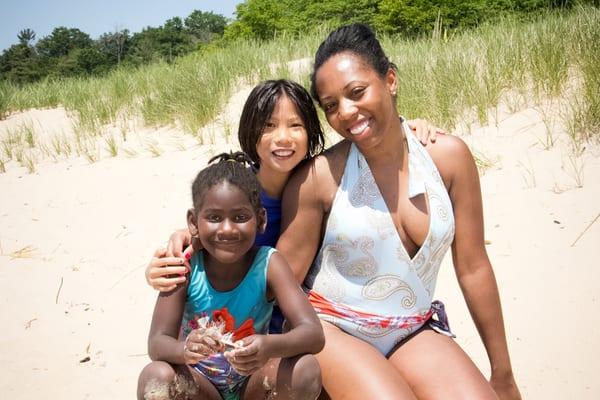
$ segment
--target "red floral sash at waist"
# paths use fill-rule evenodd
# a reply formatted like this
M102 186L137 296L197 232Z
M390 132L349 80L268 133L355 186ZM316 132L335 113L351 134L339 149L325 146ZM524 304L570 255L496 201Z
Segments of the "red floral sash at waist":
M416 325L422 325L433 316L434 310L431 308L426 311L419 314L398 316L388 316L369 313L353 309L343 304L333 302L317 293L313 290L311 290L308 297L311 304L317 313L328 315L349 321L360 326L370 327L393 328L409 328Z

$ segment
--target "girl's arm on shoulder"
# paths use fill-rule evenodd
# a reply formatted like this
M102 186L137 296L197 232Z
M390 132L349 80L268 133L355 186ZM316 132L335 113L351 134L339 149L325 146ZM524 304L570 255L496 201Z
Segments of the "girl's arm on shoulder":
M148 352L151 359L156 360L164 361L175 364L184 364L184 342L180 342L178 338L183 312L187 295L187 284L183 283L178 285L173 291L159 294L154 309L148 342Z
M423 146L427 146L428 142L435 143L438 134L446 134L446 131L433 125L429 121L422 119L413 119L406 121L409 127L420 142Z
M324 347L324 336L321 324L314 310L305 294L301 289L286 261L279 252L274 252L270 258L267 275L268 295L270 299L274 296L290 326L290 331L275 335L268 335L271 342L271 356L284 358L306 353L318 353Z
M145 275L148 285L161 292L168 292L174 290L177 286L177 285L185 282L186 278L184 274L188 271L188 267L184 265L185 258L169 256L167 254L167 249L161 248L156 250L146 268Z
M453 206L455 221L455 236L452 246L452 255L457 277L467 305L487 351L492 371L491 382L497 392L500 387L512 387L512 394L506 397L498 392L502 399L508 398L515 399L520 398L514 379L509 355L498 289L494 273L485 248L482 198L478 171L472 155L467 146L460 138L453 136L439 136L435 144L431 144L427 148L438 168L447 187Z
M148 284L156 290L163 292L169 292L175 289L177 285L186 281L185 273L189 272L191 268L189 261L194 253L202 249L200 241L196 238L192 238L187 228L177 230L170 236L167 248L157 249L146 268L145 275Z

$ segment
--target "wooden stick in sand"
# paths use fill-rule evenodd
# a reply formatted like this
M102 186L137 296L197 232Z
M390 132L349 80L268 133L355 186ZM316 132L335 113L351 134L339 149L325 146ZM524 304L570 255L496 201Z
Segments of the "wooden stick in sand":
M587 226L579 235L576 239L571 245L570 247L574 247L577 242L585 233L596 221L600 216L600 212L595 218L594 220L590 222Z
M55 300L55 304L59 303L58 302L59 295L63 285L63 277L61 276L60 284L57 292Z

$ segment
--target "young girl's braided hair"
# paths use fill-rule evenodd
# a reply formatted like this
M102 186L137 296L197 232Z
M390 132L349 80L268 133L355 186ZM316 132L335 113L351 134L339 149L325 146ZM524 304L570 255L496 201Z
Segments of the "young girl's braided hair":
M235 152L221 153L211 158L208 162L209 166L200 171L196 177L192 185L192 197L194 208L198 211L201 207L204 196L207 191L213 187L224 182L237 187L246 194L255 212L258 214L262 206L260 198L260 185L255 174L250 166L252 162L246 154L240 151Z

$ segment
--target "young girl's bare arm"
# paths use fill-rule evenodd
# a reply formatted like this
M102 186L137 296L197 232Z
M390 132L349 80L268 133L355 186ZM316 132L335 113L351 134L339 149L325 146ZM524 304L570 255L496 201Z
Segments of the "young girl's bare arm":
M188 336L181 341L178 338L187 292L187 284L181 284L172 292L159 294L153 315L148 344L150 358L155 361L164 361L174 364L194 364L210 355L223 350L223 346L220 342L221 333L214 329L201 328L192 330Z
M270 358L285 358L308 353L317 353L324 347L324 336L322 328L314 310L299 285L282 255L274 252L270 259L267 277L268 295L272 294L277 301L290 325L290 330L282 334L254 335L244 339L241 347L227 351L225 355L234 368L241 374L249 375L260 369Z
M181 323L186 296L186 284L180 284L174 291L167 293L160 293L157 299L153 315L148 342L148 352L151 359L155 361L157 360L164 361L175 364L184 364L184 343L178 341L178 335Z

